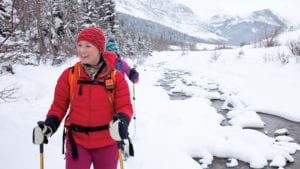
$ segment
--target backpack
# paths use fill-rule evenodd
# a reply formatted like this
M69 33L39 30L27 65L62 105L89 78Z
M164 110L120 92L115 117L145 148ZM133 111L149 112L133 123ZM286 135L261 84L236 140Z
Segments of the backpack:
M116 62L116 69L120 71L122 71L122 62L119 58Z

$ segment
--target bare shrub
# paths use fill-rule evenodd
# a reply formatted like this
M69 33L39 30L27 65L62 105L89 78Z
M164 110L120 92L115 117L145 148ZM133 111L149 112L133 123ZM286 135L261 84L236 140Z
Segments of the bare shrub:
M18 88L15 86L10 86L6 87L0 90L0 103L11 102L16 101L17 98L16 93L17 92L19 88Z
M15 74L15 71L14 73L13 68L11 64L7 64L9 65L3 65L2 64L0 73L5 72L12 73L10 74Z
M244 56L244 52L242 48L241 48L239 52L238 53L237 58L239 59L243 58L241 57Z
M278 59L274 56L274 55L269 53L265 53L263 57L264 62L272 62L276 60Z
M283 51L277 53L277 57L281 64L285 64L284 65L289 63L290 62L289 58L290 60L290 56Z
M279 26L279 27L274 28L271 32L268 32L266 29L265 33L265 37L263 41L262 40L262 44L261 46L267 47L271 47L278 46L279 44L277 38L280 33L281 33L282 29L283 28Z
M280 61L279 62L284 65L289 63L290 62L290 58L291 56L285 52L283 51L278 51L277 54L273 53L275 54L271 53L265 53L265 55L263 57L264 62L276 62Z
M289 49L291 53L295 56L297 64L298 63L300 63L300 38L297 42L296 40L294 41L290 41L288 44Z
M221 54L222 54L221 51L217 50L216 50L211 53L212 58L211 56L211 61L215 62L216 61L220 58Z

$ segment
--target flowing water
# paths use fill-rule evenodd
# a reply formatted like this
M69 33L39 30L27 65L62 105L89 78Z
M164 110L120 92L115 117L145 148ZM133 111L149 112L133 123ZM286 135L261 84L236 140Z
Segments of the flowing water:
M277 130L280 129L284 128L288 130L289 132L289 136L296 140L295 141L295 142L300 143L300 127L299 123L291 121L272 115L270 115L262 113L258 113L261 118L265 123L266 124L264 128L262 129L254 129L264 133L271 137L274 137L273 133ZM237 167L227 168L226 167L226 162L227 159L218 158L214 158L213 164L209 166L211 167L209 168L216 169L250 169L249 165L247 163L239 161L239 165ZM292 155L295 161L286 165L284 169L300 169L300 154L297 150L296 154ZM212 100L212 104L216 109L219 113L225 116L228 111L226 110L221 109L221 107L223 103L223 101L219 100ZM268 167L265 167L265 169L276 169L273 167Z
M286 128L289 132L289 136L293 138L295 142L300 143L300 124L296 122L291 121L272 115L262 113L258 112L259 115L266 125L263 129L254 129L264 133L271 137L275 137L273 134L275 130ZM190 73L179 70L167 70L164 75L163 79L159 80L159 85L163 87L167 91L169 95L171 100L182 100L192 97L182 92L169 92L174 87L173 84L175 81L181 78L186 75L190 75ZM214 157L213 163L208 167L211 169L250 169L250 167L247 163L240 161L237 167L229 167L231 168L226 167L227 159ZM283 168L288 169L300 169L300 153L298 150L296 154L292 155L295 160L293 163L288 164ZM221 114L225 116L228 111L221 109L223 101L219 100L212 100L212 106ZM224 121L221 125L229 125L228 121ZM265 169L273 169L277 168L267 166ZM197 161L198 159L193 158Z

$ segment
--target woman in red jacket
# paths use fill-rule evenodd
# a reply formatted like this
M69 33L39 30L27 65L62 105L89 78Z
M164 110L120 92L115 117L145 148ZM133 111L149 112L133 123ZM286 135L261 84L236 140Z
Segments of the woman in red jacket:
M105 52L105 37L103 32L99 29L95 27L90 27L82 30L77 37L77 52L81 61L71 68L66 69L60 76L57 82L53 102L47 114L45 121L34 128L34 144L40 144L48 142L47 138L55 132L66 115L69 108L69 113L66 119L65 125L66 129L66 169L89 169L93 163L94 169L117 169L118 153L117 141L128 138L128 126L133 113L128 85L122 74L118 71L114 71L114 67L108 59L111 58L110 53ZM75 78L77 82L72 82ZM109 84L106 83L110 80Z

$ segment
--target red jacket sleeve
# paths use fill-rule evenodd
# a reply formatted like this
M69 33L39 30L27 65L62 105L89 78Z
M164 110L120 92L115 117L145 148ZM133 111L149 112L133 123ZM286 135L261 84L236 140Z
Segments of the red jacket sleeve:
M117 71L116 74L116 81L114 101L115 109L116 113L126 113L124 114L128 115L129 119L131 119L133 112L132 104L131 101L129 88L128 84L123 75L121 72Z
M56 88L55 86L54 98L51 106L47 114L47 117L50 116L54 115L55 116L60 120L58 121L62 121L62 120L66 114L67 113L70 101L69 96L70 89L69 88L69 78L68 80L69 73L69 69L71 68L69 68L65 70L64 71L60 76L57 81Z

